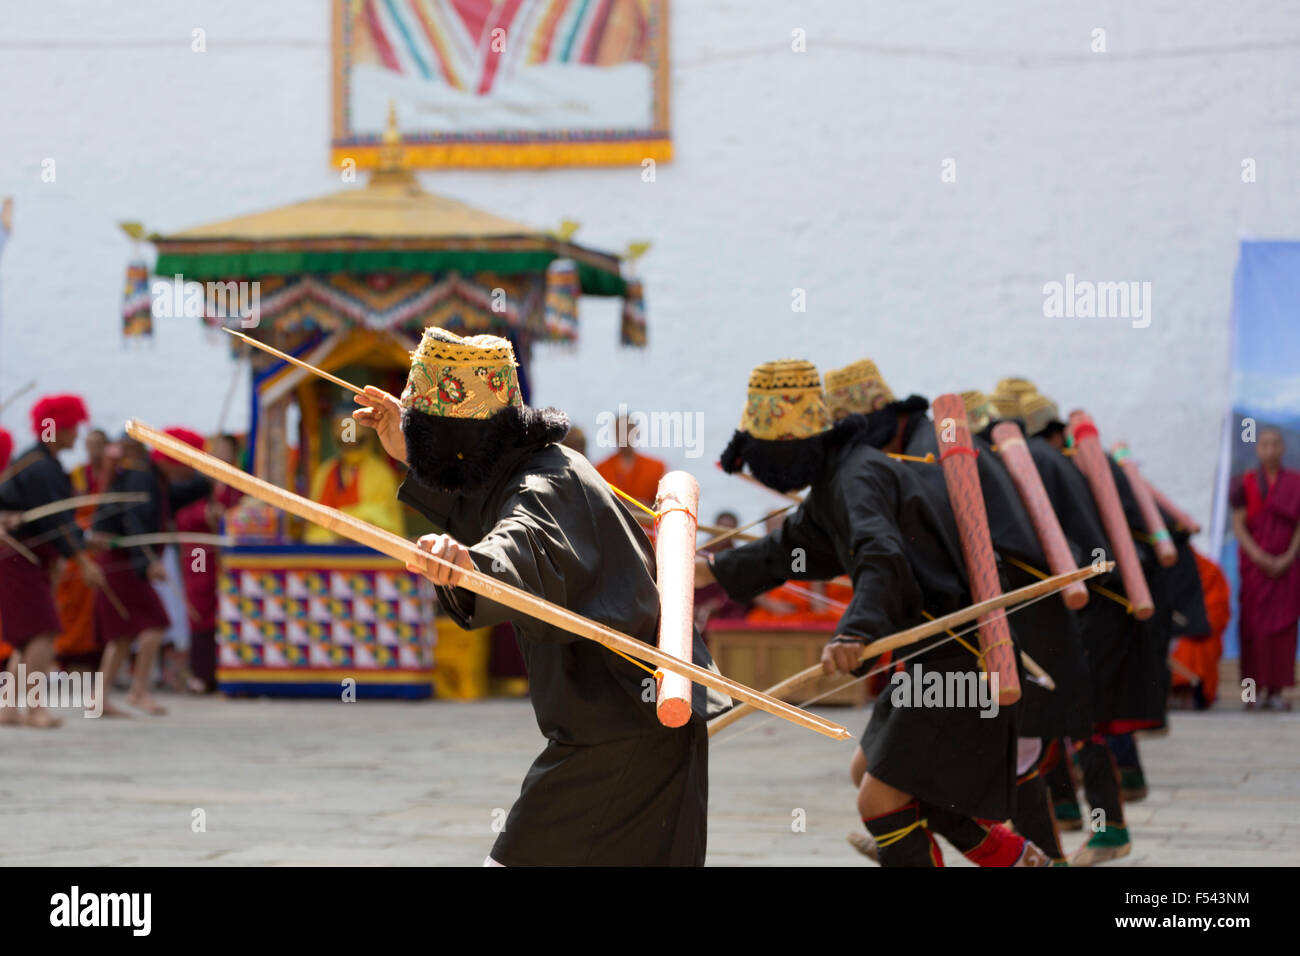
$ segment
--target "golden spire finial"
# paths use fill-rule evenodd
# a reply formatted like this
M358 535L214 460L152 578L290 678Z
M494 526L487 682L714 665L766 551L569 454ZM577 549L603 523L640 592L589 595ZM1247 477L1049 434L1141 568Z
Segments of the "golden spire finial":
M563 242L567 242L574 236L581 226L579 222L567 219L563 219L557 229L553 230L551 234Z
M384 171L397 171L404 167L404 152L398 127L395 101L390 99L389 103L386 127L382 135L379 162L379 170Z

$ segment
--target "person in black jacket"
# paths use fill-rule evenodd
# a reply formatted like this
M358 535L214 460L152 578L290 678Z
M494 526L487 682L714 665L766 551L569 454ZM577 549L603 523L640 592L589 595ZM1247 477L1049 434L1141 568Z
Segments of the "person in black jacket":
M853 414L833 424L815 367L805 361L785 360L758 366L751 375L742 423L721 458L723 470L734 473L747 465L754 477L778 493L809 487L805 499L777 530L761 539L706 558L697 567L697 586L716 579L735 600L749 599L789 580L827 580L846 573L853 582L853 597L823 653L824 670L860 673L867 668L858 661L864 643L969 605L971 599L955 523L946 493L905 462L894 459L909 414L925 410L925 402L894 402L872 366L857 377L869 415ZM1013 708L990 707L985 701L945 694L936 701L902 693L894 675L895 690L880 693L849 772L858 789L857 808L883 866L942 866L942 856L930 831L940 832L973 862L994 866L1047 865L1044 852L1000 823L1014 812L1016 736ZM939 635L906 648L907 670L918 681L926 671L942 677L943 687L980 687L980 666L970 645Z
M157 717L166 713L151 694L154 668L170 619L153 584L169 580L157 545L144 543L121 546L114 544L117 539L158 533L169 529L175 509L210 492L211 482L198 474L170 484L140 442L126 435L116 441L114 451L119 460L107 491L143 493L146 500L132 505L106 504L97 509L92 525L93 536L106 547L97 556L107 585L96 594L94 613L97 644L103 649L104 713L110 716L123 714L106 698L121 667L135 646L135 657L131 687L126 698L128 705Z
M17 675L19 662L24 663L29 675L50 670L54 663L54 640L62 629L51 584L54 565L67 558L80 562L86 580L92 587L101 586L104 578L87 554L74 509L61 510L34 520L22 521L18 516L27 511L73 497L72 485L56 455L76 445L78 427L89 418L83 400L74 394L46 396L35 404L30 415L37 443L14 459L0 483L0 513L8 514L0 529L36 558L36 564L0 536L0 623L5 641L16 649L7 666L8 674ZM32 727L56 727L62 722L40 706L0 710L0 723L15 723L22 719Z
M474 569L651 644L656 644L659 606L654 553L647 536L585 458L559 443L569 424L562 411L524 407L519 394L511 343L493 336L460 337L432 327L425 332L400 401L369 387L354 420L376 429L388 454L410 465L398 496L444 532L420 538L419 547L464 569ZM656 718L654 678L636 664L594 642L492 603L457 585L459 572L441 565L410 567L434 581L442 608L463 627L476 628L511 621L529 674L529 694L546 747L533 763L485 865L700 865L706 850L708 744L704 719L728 706L726 699L695 685L692 719L682 728L665 728ZM713 663L697 631L693 658L702 667Z

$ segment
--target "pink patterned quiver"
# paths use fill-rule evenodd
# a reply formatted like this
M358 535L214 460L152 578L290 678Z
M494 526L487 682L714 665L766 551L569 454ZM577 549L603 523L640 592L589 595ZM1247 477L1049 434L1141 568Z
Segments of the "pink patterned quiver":
M964 401L960 395L946 394L936 398L933 404L934 425L940 450L940 461L963 552L972 599L977 603L1001 595L1001 590L975 457L977 453L971 442ZM979 643L985 673L997 675L1000 704L1010 704L1018 701L1021 695L1014 649L1004 609L979 617Z
M1100 444L1096 427L1087 412L1076 410L1069 415L1069 427L1075 448L1074 461L1089 484L1118 566L1132 613L1140 620L1149 619L1154 613L1154 604L1133 543L1131 533L1105 453Z

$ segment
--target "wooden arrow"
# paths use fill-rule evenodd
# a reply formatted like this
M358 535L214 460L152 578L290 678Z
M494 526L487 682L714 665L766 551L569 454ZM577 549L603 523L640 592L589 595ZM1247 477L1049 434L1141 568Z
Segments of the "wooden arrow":
M525 591L499 581L479 571L462 568L419 549L413 542L342 512L282 489L135 420L126 423L128 435L213 478L267 503L403 562L422 567L441 564L454 569L459 581L456 585L494 602L663 669L672 672L833 739L848 739L852 736L846 728L758 692L753 689L638 640Z
M888 651L923 640L964 624L985 614L1055 592L1076 581L1083 580L1107 572L1113 568L1113 563L1079 569L1032 583L894 634L868 643L863 647L859 660L866 660L879 656ZM791 693L823 676L822 664L818 663L795 674L763 692L769 696ZM709 722L710 736L751 712L753 708L740 704Z

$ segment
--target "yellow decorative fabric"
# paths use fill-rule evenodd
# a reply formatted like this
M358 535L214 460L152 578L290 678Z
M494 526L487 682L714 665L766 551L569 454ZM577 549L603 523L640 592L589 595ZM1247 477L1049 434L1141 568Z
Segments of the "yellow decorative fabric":
M868 358L827 373L825 378L827 401L832 416L837 420L849 414L868 414L878 410L894 400L894 396L874 362Z
M314 501L328 501L328 481L340 479L348 484L350 503L338 504L339 510L399 535L405 535L405 523L401 505L396 496L399 482L387 462L372 454L362 452L348 454L322 462L313 474L309 494ZM330 544L342 541L340 537L318 525L308 523L304 530L303 542L310 544Z
M809 362L802 360L779 360L757 366L750 375L747 402L739 427L754 437L763 440L791 440L811 437L829 429L832 423L817 369Z
M522 406L522 400L518 386L515 357L510 342L498 336L484 335L461 337L440 328L426 328L418 349L411 353L411 367L401 401L402 407L433 415L456 418L488 419L507 406Z

